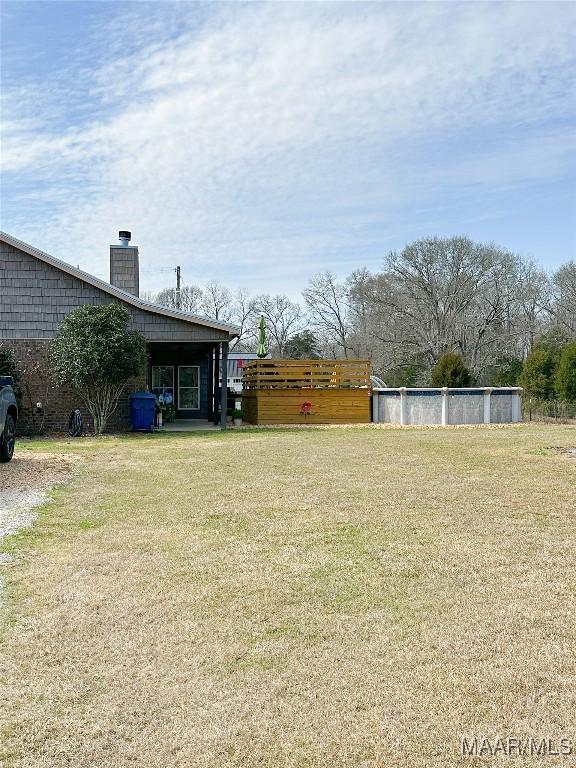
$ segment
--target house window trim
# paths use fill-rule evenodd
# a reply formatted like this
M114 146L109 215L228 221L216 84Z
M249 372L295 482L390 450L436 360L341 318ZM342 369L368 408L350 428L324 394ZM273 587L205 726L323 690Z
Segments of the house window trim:
M177 368L177 411L201 411L201 393L200 370L200 365L178 365ZM196 387L180 387L180 368L197 368L197 381L198 383ZM181 389L198 389L198 406L194 408L186 407L182 407L180 404L180 397Z

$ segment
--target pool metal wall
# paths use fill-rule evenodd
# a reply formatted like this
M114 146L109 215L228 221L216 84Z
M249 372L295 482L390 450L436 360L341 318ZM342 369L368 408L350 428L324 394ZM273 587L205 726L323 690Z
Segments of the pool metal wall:
M471 424L494 423L512 423L521 421L520 400L522 389L516 387L502 388L481 387L477 388L390 388L373 390L372 411L373 423L422 424Z

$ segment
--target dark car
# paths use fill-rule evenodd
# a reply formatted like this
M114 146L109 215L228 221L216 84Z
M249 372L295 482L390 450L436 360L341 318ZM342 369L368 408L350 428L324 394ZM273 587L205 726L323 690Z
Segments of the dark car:
M14 453L16 425L18 413L16 397L13 388L13 382L12 377L6 376L0 376L0 462L4 463L10 461Z

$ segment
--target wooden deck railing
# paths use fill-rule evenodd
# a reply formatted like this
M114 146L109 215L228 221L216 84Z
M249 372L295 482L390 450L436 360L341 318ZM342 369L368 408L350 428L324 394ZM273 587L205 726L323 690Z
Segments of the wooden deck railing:
M245 364L243 372L243 389L248 391L272 389L287 389L370 388L370 362L363 360L280 360L260 359L250 361Z

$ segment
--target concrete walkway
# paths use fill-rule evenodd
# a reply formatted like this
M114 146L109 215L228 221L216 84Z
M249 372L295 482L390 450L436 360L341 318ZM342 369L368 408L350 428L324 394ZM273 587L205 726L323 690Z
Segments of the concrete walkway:
M216 431L221 429L220 425L214 425L212 421L197 419L177 419L176 421L164 424L162 428L158 431L163 432L179 432L202 431Z

